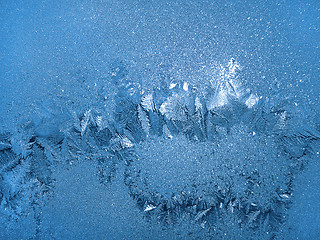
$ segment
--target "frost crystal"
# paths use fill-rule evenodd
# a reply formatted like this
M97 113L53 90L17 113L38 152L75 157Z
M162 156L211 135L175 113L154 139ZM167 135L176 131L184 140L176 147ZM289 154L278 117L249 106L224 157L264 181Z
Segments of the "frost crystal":
M163 81L160 87L144 94L139 85L129 80L127 70L121 61L114 64L111 70L111 80L117 90L114 98L115 108L112 114L100 108L85 109L78 111L72 110L48 108L17 128L16 132L0 134L0 211L6 213L10 219L22 216L32 209L37 223L37 234L40 235L40 219L41 205L45 198L54 192L53 168L60 166L67 167L78 161L86 161L95 162L99 181L106 186L122 171L124 182L130 195L146 218L151 222L176 226L190 225L211 237L222 238L239 236L239 238L270 239L274 238L281 224L292 199L294 177L308 161L308 157L319 150L316 144L320 135L315 129L299 123L299 119L287 103L275 104L243 87L237 77L240 66L233 58L226 67L222 67L220 77L216 82L206 86L206 92L200 92L193 86L187 83L179 84Z

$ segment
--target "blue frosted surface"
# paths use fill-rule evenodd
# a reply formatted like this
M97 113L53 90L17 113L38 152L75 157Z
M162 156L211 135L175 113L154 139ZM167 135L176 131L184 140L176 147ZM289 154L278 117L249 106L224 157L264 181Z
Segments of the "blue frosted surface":
M194 1L142 1L116 0L16 1L2 0L0 6L0 239L288 239L319 239L320 231L320 114L319 47L320 5L316 0L300 1Z

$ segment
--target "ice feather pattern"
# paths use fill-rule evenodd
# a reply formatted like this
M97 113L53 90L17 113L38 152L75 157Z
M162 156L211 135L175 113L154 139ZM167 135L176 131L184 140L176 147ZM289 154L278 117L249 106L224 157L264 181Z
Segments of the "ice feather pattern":
M18 127L15 132L0 134L0 191L1 211L7 211L10 216L22 216L36 202L54 191L53 169L58 165L67 166L76 161L86 161L95 162L100 183L107 185L114 181L117 171L123 171L124 181L130 195L148 221L160 223L164 226L175 225L184 221L190 224L196 224L213 238L222 239L226 230L231 228L240 235L245 233L253 239L274 239L292 199L294 177L308 162L308 157L318 151L320 134L312 125L298 124L299 117L286 105L272 105L269 100L252 92L242 85L236 76L241 67L233 58L225 67L221 67L221 73L215 82L209 82L204 93L189 83L173 84L162 82L160 87L148 92L141 91L140 86L130 81L127 76L128 72L122 62L117 62L112 66L110 79L114 84L116 91L114 99L115 108L112 114L107 114L103 107L77 110L43 106L37 116ZM27 194L35 196L36 200L24 199Z

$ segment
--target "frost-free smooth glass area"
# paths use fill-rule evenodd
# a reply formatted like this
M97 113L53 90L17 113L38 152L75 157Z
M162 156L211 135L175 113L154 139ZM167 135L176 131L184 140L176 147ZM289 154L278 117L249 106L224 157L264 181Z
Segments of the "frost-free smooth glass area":
M2 0L0 7L0 239L269 239L318 239L320 234L320 115L319 46L320 6L318 1L219 1L139 1L119 0L64 1Z

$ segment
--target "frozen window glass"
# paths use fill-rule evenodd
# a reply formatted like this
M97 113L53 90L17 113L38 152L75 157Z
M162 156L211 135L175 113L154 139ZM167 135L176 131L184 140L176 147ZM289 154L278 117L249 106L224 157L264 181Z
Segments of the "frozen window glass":
M66 1L2 0L0 6L0 239L228 239L318 239L320 235L320 82L319 78L320 6L318 1L255 1L187 0L183 1L103 0Z

